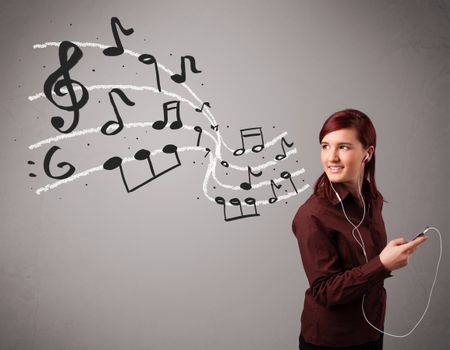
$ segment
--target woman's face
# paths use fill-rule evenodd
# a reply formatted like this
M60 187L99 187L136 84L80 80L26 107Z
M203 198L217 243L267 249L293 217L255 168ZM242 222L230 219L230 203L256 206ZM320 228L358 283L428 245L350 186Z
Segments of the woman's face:
M329 133L324 136L321 142L321 160L324 170L330 181L337 183L342 183L353 193L358 193L358 184L362 184L362 178L364 171L364 158L369 155L367 161L370 160L373 150L373 145L366 150L358 139L356 130L352 128L337 130Z

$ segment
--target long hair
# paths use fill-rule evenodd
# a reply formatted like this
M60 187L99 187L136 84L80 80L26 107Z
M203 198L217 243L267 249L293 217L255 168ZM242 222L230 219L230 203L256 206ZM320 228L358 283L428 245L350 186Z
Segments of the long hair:
M365 149L371 146L376 147L376 131L371 121L367 115L360 111L353 109L346 109L334 113L326 120L319 134L319 143L328 133L342 129L354 129L357 133L357 137ZM381 195L377 188L375 178L375 151L370 160L365 164L363 180L367 180L369 186L363 186L363 190L370 201L377 199ZM334 194L325 171L318 179L314 188L314 193L319 194L321 191L325 196L331 200Z

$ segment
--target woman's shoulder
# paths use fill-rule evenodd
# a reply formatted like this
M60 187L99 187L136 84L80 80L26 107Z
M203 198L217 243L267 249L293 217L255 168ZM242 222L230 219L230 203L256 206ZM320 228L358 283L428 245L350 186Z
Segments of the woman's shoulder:
M315 221L320 218L322 214L326 212L328 206L330 205L328 201L323 197L314 193L298 208L298 209L294 217L292 225L293 225L293 229L301 223L303 223L311 221Z

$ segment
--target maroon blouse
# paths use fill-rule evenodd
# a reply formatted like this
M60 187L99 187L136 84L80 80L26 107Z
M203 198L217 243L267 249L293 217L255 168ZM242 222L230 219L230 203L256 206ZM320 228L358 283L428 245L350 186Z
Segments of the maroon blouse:
M368 207L365 219L359 228L364 241L368 259L367 264L361 248L352 235L353 228L343 215L341 206L337 197L331 201L319 194L313 194L297 211L292 224L293 231L297 238L304 269L309 282L309 287L306 291L301 319L301 333L306 341L315 345L339 347L364 344L379 339L381 334L368 324L364 318L361 308L362 298L365 293L364 309L368 320L379 329L383 330L386 304L386 292L383 286L384 279L392 275L381 263L379 255L388 242L381 212L383 203L382 197ZM347 215L355 225L361 221L363 210L343 185L336 184L335 188L342 199Z

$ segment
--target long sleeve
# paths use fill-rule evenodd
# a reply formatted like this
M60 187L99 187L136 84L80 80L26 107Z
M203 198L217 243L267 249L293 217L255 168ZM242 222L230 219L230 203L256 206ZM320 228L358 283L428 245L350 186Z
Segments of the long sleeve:
M316 216L310 213L306 210L299 210L293 222L293 231L297 238L304 269L308 279L313 297L319 303L327 307L333 306L350 302L357 299L361 299L362 295L372 286L385 279L390 274L382 264L378 254L372 257L368 262L350 269L344 269L341 259L342 252L339 251L338 245L332 236L331 230L324 226L323 222Z

